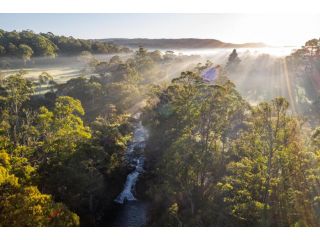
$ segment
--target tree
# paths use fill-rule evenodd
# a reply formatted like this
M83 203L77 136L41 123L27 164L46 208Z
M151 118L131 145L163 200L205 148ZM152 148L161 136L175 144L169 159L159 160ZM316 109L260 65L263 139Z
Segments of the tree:
M226 65L226 69L229 70L233 70L238 66L241 61L236 50L237 49L233 49L232 53L229 56L228 61Z
M11 56L16 56L18 53L18 49L16 45L10 42L8 45L7 49L7 53Z
M30 97L33 92L32 83L24 78L24 72L19 73L14 75L11 75L4 80L3 85L4 91L2 94L1 100L4 101L3 111L7 111L9 117L8 119L10 127L10 137L16 146L19 140L18 137L18 130L21 125L21 121L20 116L23 104L30 99Z
M162 59L162 55L160 51L158 50L156 50L154 51L149 54L152 60L156 62L160 62Z
M34 52L33 52L32 48L25 44L20 44L18 48L18 53L19 55L24 61L25 62L29 61Z
M59 203L55 203L50 195L42 194L39 191L37 187L29 185L31 183L26 178L32 167L26 162L24 167L19 164L22 160L16 157L11 158L4 150L1 150L0 155L0 226L61 226L75 226L79 225L79 217L73 213L63 204Z
M148 142L148 150L147 155L148 159L153 159L150 164L155 176L150 188L150 195L158 209L157 213L159 218L156 222L162 224L170 223L174 225L193 226L200 226L213 224L217 219L213 209L206 209L213 201L215 185L222 176L227 159L226 155L230 142L238 130L246 105L240 96L235 90L235 86L221 76L219 81L222 85L204 85L198 71L193 72L183 72L180 77L173 80L171 85L158 94L158 101L144 114L145 124L150 128L150 136ZM178 210L171 220L173 206Z
M228 173L222 183L218 184L224 194L223 198L230 210L229 214L237 219L237 224L251 226L294 226L298 225L309 226L314 226L316 223L313 207L313 202L310 196L310 190L307 186L309 169L308 158L299 135L299 124L298 120L287 115L288 103L284 98L276 98L270 103L261 103L256 107L252 109L252 115L249 120L247 130L242 132L239 139L234 142L235 146L233 155L238 159L232 162L228 165Z
M32 48L35 54L35 55L40 56L56 57L57 53L56 53L58 48L56 45L43 36L39 35L36 35L32 40Z
M140 46L138 50L136 52L136 57L139 58L143 58L147 56L147 50L141 46Z
M320 51L320 41L317 39L312 39L310 40L305 43L305 47L308 51L309 56L314 56L318 55L319 57Z
M67 209L65 205L53 202L51 196L45 194L41 194L36 187L25 187L13 194L4 197L0 199L1 205L1 209L0 226L8 226L12 227L16 226L20 227L22 226L26 227L30 226L34 227L49 226L79 226L79 217L75 214L71 212Z
M92 40L77 39L72 37L58 36L51 33L43 33L37 34L30 30L26 30L19 32L15 31L7 32L0 29L0 56L15 56L21 58L26 61L30 59L33 56L55 57L59 54L66 55L79 55L81 59L87 61L92 59L88 54L97 53L97 54L106 53L116 53L123 52L127 53L132 51L127 48L122 48L111 43Z
M80 53L80 57L79 55L78 60L83 62L86 63L90 63L93 59L94 58L90 51L83 51Z
M52 80L53 82L53 78L49 73L45 72L42 72L39 76L38 78L41 85L42 84L47 84L51 82Z
M0 56L4 56L6 52L6 50L4 46L0 45Z
M121 58L117 55L114 56L110 58L112 59L109 60L109 64L121 64L122 63Z
M62 96L57 98L53 112L49 111L46 107L41 107L38 122L38 128L43 139L43 150L49 154L53 154L56 158L57 161L63 161L63 159L71 154L76 150L77 146L87 139L91 138L90 129L84 126L83 122L79 116L84 115L84 111L81 105L80 101L67 96Z

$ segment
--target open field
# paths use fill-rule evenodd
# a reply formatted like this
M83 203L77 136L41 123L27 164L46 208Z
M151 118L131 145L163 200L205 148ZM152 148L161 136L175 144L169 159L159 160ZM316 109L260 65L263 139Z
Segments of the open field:
M27 71L26 76L28 78L37 79L39 75L43 72L46 72L50 74L57 83L62 83L68 81L69 79L81 76L83 72L78 68L74 68L71 66L66 67L60 66L57 66L53 67L42 67L30 68L16 69L2 70L1 72L6 76L17 73L21 70Z

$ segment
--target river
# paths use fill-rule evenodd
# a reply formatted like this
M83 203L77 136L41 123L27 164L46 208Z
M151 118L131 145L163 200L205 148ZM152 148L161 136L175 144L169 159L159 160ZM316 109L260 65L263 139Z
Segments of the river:
M114 201L118 205L118 209L114 220L112 226L119 226L123 227L128 226L145 226L147 222L147 211L148 205L145 201L141 201L135 196L136 194L135 187L140 175L144 173L144 161L145 159L144 154L145 142L149 134L140 121L135 127L133 138L127 149L126 156L127 161L134 167L134 170L130 173L128 175L122 191L117 197ZM136 118L140 118L138 114Z

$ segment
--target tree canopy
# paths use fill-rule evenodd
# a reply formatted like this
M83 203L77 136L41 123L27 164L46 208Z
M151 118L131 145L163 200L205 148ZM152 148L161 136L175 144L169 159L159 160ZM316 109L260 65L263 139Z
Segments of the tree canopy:
M130 52L128 48L123 47L113 44L100 41L92 40L77 39L72 37L60 36L55 35L52 33L41 33L37 34L30 30L25 30L20 32L14 31L9 32L0 29L0 57L17 57L27 61L34 57L55 57L59 55L80 55L84 52L88 52L94 54L105 54L125 52Z

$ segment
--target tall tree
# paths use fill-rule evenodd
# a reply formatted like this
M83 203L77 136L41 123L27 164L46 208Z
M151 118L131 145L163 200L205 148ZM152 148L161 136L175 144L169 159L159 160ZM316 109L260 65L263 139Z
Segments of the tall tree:
M18 131L22 124L21 121L21 117L22 107L25 102L30 99L30 97L33 92L32 83L25 78L23 72L13 75L11 75L2 82L2 86L3 90L1 93L1 99L4 103L3 108L2 106L3 113L7 112L8 121L10 126L10 137L15 145L17 145L19 140L18 137Z

